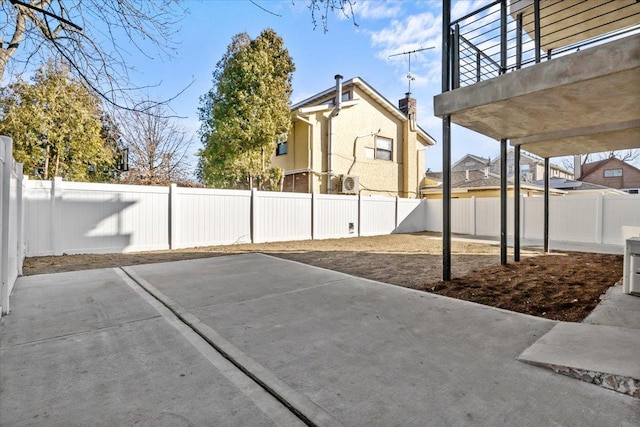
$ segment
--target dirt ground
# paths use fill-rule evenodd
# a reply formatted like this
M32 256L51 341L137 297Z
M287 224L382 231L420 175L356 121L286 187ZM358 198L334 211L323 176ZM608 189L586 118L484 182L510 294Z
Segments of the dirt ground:
M259 252L357 276L528 314L556 320L578 322L584 319L598 303L600 295L622 278L623 256L556 252L545 255L535 250L522 250L520 263L513 263L511 257L507 266L500 266L499 246L452 241L452 282L442 282L442 245L439 236L433 232L354 238L233 245L169 251L98 255L66 255L55 257L33 257L25 260L24 275L28 275L173 261L251 252Z

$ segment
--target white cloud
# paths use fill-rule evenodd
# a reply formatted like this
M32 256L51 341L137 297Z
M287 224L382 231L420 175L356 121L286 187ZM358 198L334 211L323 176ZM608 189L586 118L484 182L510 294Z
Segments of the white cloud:
M431 12L427 12L410 16L402 20L393 19L389 26L379 31L370 33L371 40L374 47L382 47L384 52L396 51L402 47L417 46L425 47L434 45L441 33L440 23L441 21L440 17L435 17Z
M379 19L397 17L401 11L401 6L400 2L396 1L363 0L365 1L357 1L353 7L353 11L357 20L358 18L375 20Z

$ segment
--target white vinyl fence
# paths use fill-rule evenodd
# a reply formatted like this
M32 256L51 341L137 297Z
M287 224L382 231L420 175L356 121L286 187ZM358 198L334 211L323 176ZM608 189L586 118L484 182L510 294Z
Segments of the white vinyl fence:
M12 155L12 139L0 135L0 242L0 316L10 312L9 299L17 278L22 272L23 261L25 256L23 242L23 183L22 164L15 162Z
M640 195L610 195L594 194L581 196L551 197L549 209L549 239L555 241L606 244L623 246L625 239L635 235L640 235ZM500 198L452 199L452 214L451 225L453 233L492 237L500 237ZM543 239L544 229L544 199L540 197L522 197L520 201L521 205L521 236L525 239ZM442 200L428 200L426 204L426 230L442 232ZM508 235L513 236L513 199L509 199L507 204L508 212Z
M28 256L82 253L105 253L171 249L241 243L354 237L423 231L442 231L442 200L423 200L373 196L350 196L184 188L175 186L159 187L67 182L57 178L52 181L26 181L24 242ZM555 196L550 199L550 240L623 245L624 238L640 233L640 196L630 195ZM500 234L500 204L498 198L452 199L452 233L496 237ZM521 236L526 239L543 239L543 197L521 198ZM508 235L513 233L513 199L508 201Z
M406 232L425 231L426 222L426 201L385 197L369 197L185 188L175 186L159 187L67 182L57 178L51 181L28 181L25 197L25 231L24 238L27 256L56 255L82 253L110 253L185 248L240 243L251 243L348 237Z

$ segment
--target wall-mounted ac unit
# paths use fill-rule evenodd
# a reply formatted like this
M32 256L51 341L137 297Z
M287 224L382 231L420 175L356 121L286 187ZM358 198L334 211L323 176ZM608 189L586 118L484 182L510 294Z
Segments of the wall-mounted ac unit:
M339 189L340 193L347 194L358 194L359 188L359 177L357 176L345 175L341 175L340 180L340 185Z

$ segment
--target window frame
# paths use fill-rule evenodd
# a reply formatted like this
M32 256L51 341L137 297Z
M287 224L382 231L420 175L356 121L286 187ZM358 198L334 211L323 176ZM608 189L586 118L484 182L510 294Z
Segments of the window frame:
M617 168L613 169L604 169L603 173L603 177L606 178L613 178L622 177L623 175L623 169L621 168ZM611 174L607 174L608 171Z
M288 152L288 141L279 141L277 142L276 151L276 156L282 156L287 154ZM282 147L284 147L284 152L282 152Z
M374 159L378 160L389 161L393 161L393 139L387 137L376 135L374 141L374 145L373 149L374 153ZM382 142L382 140L389 143L389 149L379 147L378 141ZM379 152L384 153L388 153L388 158L380 156Z

